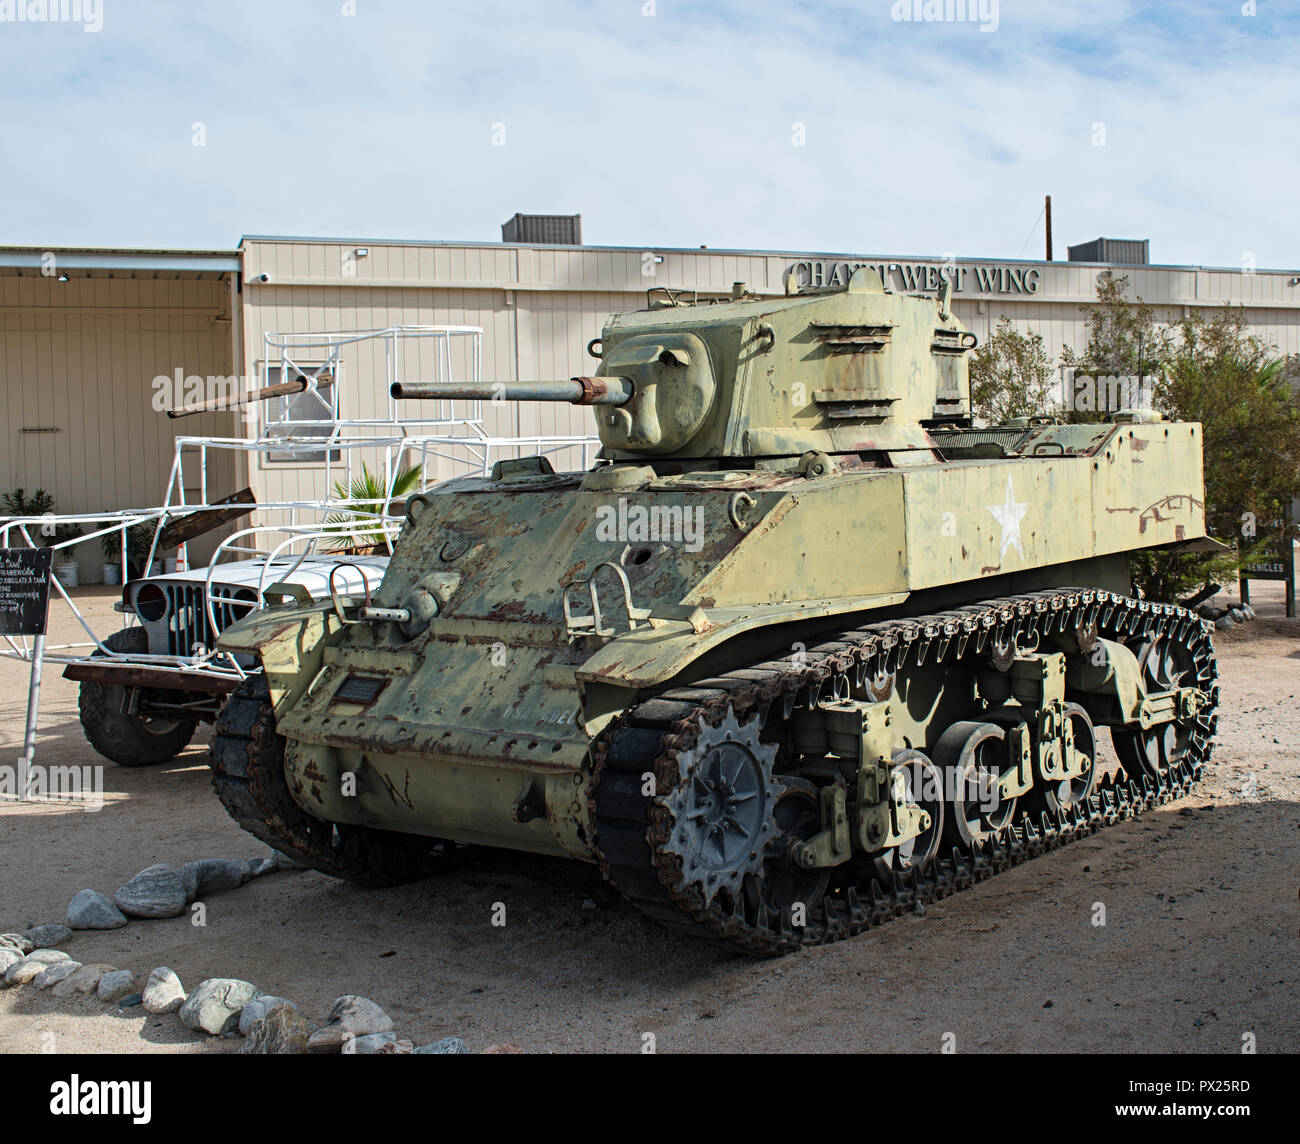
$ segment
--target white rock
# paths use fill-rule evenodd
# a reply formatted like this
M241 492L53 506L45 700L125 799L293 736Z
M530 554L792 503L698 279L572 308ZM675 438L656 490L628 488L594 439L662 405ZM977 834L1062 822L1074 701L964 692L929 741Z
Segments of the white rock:
M47 989L69 976L81 967L82 963L70 960L52 962L34 978L32 983L39 989Z
M256 986L238 979L209 979L204 981L192 992L179 1011L180 1020L187 1028L218 1035L237 1028L239 1015L243 1008L259 994Z
M314 1032L308 1042L309 1052L339 1052L349 1034L354 1038L390 1031L393 1027L392 1019L375 1003L366 998L355 995L344 995L336 1000L330 1012L326 1025Z
M116 967L103 963L92 963L84 965L65 979L55 984L52 990L53 995L60 998L70 996L75 993L88 994L96 994L100 981L105 973L114 972Z
M278 1055L283 1054L297 1054L305 1052L310 1029L304 1018L290 1004L275 1006L267 1011L266 1015L254 1023L246 1040L239 1050L241 1054Z
M283 1005L287 1005L296 1011L297 1007L294 1003L284 998L272 995L260 995L244 1006L240 1013L238 1027L241 1035L248 1036L254 1024L263 1018L273 1008Z
M100 1000L107 1003L115 1002L135 991L137 978L135 973L130 970L114 970L102 974L95 993Z
M187 887L192 880L196 887L195 893L199 898L209 894L236 888L244 883L248 878L243 862L230 859L208 858L184 864L179 870L183 882Z
M178 871L165 864L155 864L140 872L120 887L113 895L113 902L128 916L147 918L169 918L183 913L189 900L184 881Z
M128 919L107 896L93 889L84 889L75 895L69 904L66 916L67 923L73 930L105 930L119 928L128 924Z
M57 923L34 926L23 935L32 942L34 948L54 949L66 942L72 937L72 931L68 926Z
M30 982L51 963L70 959L63 951L44 949L37 949L28 954L21 960L15 963L6 971L4 981L6 986L22 985Z
M176 973L168 967L158 967L151 972L143 990L142 1005L146 1012L157 1014L171 1013L179 1010L187 998L181 982Z
M246 881L277 870L277 865L275 859L269 858L248 859L244 864L244 869Z
M345 1042L342 1050L343 1054L368 1055L381 1055L412 1054L414 1044L409 1040L399 1040L395 1032L387 1031L354 1038Z
M417 1048L413 1051L417 1055L458 1055L469 1054L471 1051L465 1041L459 1037L451 1036Z

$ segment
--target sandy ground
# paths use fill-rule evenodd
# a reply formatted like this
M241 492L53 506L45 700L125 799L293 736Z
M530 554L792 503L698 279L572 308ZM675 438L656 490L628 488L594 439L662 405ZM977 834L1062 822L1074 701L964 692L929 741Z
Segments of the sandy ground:
M206 927L188 920L138 921L119 931L77 933L65 947L73 958L148 971L169 964L189 988L208 976L237 976L296 1001L312 1021L322 1021L334 997L354 991L377 1000L416 1044L457 1033L476 1049L513 1040L529 1051L640 1051L649 1032L660 1052L763 1051L938 1051L951 1033L958 1051L1153 1051L1237 1053L1249 1032L1264 1053L1300 1052L1297 872L1300 868L1300 621L1281 620L1277 585L1260 585L1254 594L1265 618L1219 637L1223 699L1219 746L1207 781L1195 797L1026 864L928 910L846 943L764 963L738 958L669 936L625 904L587 866L506 855L416 886L365 891L311 872L279 872L207 901ZM266 850L230 820L208 785L204 732L182 758L157 770L104 766L106 804L100 812L0 803L0 932L61 920L68 900L84 886L110 892L145 865L214 856L253 858ZM237 1043L190 1035L176 1020L23 989L0 990L0 1052L65 1051L185 1052L232 1051ZM37 752L44 764L95 764L76 716L76 686L48 671ZM26 666L0 660L0 754L8 764L19 753L26 693ZM91 614L111 625L111 589L81 589ZM55 605L52 643L76 638L61 606ZM506 903L506 927L490 925L496 902ZM1106 926L1092 925L1096 903L1105 906Z

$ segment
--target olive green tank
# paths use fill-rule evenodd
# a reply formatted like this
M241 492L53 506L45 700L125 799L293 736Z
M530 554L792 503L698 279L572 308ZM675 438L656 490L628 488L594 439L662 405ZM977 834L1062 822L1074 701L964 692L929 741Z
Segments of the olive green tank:
M589 350L601 363L593 377L499 386L395 385L402 400L489 395L590 405L604 446L591 472L557 474L542 456L498 463L490 477L449 481L412 498L394 555L374 596L311 603L283 585L280 602L225 630L219 645L261 663L220 715L211 760L217 792L239 824L277 849L328 873L377 885L436 873L468 846L499 847L589 862L643 911L665 924L763 955L847 936L1186 791L1202 772L1215 730L1216 672L1208 625L1181 607L1133 598L1128 557L1137 550L1205 545L1201 428L1133 410L1102 424L971 426L967 356L976 340L950 312L949 299L892 294L865 268L840 290L809 290L688 305L669 295L645 310L613 315Z

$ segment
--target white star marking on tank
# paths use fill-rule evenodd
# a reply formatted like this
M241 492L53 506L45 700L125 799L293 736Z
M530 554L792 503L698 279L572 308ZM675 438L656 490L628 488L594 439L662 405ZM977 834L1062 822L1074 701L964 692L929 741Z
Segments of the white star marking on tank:
M1009 548L1014 545L1021 559L1025 558L1020 529L1020 524L1028 509L1028 502L1016 502L1011 476L1007 475L1006 498L1003 504L986 506L1001 526L1000 562L1005 556Z

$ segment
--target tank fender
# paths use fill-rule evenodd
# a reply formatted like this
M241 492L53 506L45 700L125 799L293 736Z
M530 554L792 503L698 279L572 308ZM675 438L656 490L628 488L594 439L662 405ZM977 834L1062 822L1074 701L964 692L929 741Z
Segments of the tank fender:
M315 678L323 665L323 652L341 626L330 600L309 603L293 603L264 608L251 614L228 628L218 637L217 646L220 651L257 656L265 671L273 704L277 711L300 696Z
M650 689L675 677L706 652L751 629L842 614L846 615L893 606L906 601L908 593L836 598L814 603L785 603L734 608L704 610L704 625L672 620L629 631L605 644L578 669L575 676L584 683L609 684L632 690Z

